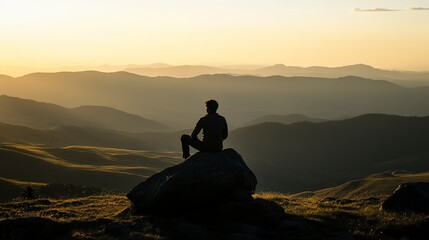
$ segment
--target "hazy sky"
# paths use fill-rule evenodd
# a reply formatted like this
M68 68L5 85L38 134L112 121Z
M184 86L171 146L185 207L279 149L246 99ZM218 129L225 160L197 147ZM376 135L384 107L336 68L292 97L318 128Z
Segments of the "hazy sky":
M277 64L307 66L314 65L335 66L359 63L365 63L378 67L417 70L429 70L429 0L257 0L0 0L0 65L7 66L48 67L110 64L114 65L133 64L145 64L159 62L174 64L206 64L210 65L233 64Z

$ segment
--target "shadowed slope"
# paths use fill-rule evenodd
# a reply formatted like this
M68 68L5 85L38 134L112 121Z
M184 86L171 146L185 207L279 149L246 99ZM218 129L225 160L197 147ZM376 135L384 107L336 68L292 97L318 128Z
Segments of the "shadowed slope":
M27 126L37 128L48 128L66 125L81 126L89 126L101 128L106 128L127 131L156 131L163 130L165 127L161 124L152 120L146 119L137 115L131 114L108 107L94 106L85 106L69 109L53 104L38 102L31 100L23 99L2 95L0 98L0 121L8 123Z
M429 117L404 117L374 114L369 114L346 120L317 123L304 122L287 125L276 123L267 123L240 129L232 132L228 141L229 146L236 148L248 162L260 181L260 190L271 190L287 192L296 192L322 188L331 186L354 179L360 178L372 173L398 168L411 171L420 171L429 170L427 140L429 136Z

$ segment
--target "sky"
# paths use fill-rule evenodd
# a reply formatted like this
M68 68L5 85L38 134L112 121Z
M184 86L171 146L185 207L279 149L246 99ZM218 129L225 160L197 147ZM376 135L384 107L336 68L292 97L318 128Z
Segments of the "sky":
M429 71L429 0L232 0L28 0L0 0L0 73L14 74L14 67L45 68L79 66L166 63L176 65L227 65L246 64L269 65L281 63L296 66L340 66L361 63L387 69Z

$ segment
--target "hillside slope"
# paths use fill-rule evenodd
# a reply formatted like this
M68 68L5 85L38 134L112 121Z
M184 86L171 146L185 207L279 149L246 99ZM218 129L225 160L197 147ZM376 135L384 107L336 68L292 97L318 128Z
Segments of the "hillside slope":
M284 192L298 192L319 189L337 185L347 181L364 177L375 172L399 169L415 172L429 170L429 150L426 145L429 138L429 117L405 117L376 114L369 114L345 120L316 123L303 122L287 125L276 123L266 123L239 129L231 133L227 143L239 152L255 172L259 180L259 189Z
M414 182L429 181L429 172L417 173L393 172L384 172L386 173L373 174L365 178L344 183L335 187L323 189L311 192L305 192L293 195L293 197L312 197L325 198L330 197L342 199L352 199L368 197L388 196L401 184L407 182Z
M11 142L29 144L40 144L54 146L83 145L113 147L136 149L141 149L145 148L145 143L138 139L123 135L118 132L112 130L87 127L81 127L67 126L57 127L45 130L37 129L21 126L8 124L0 122L0 142Z
M127 191L135 185L155 173L160 171L165 168L176 164L182 161L176 153L164 153L136 150L81 146L73 146L57 148L18 144L2 144L0 147L0 176L5 179L13 179L17 182L54 183L70 183L98 187L109 190ZM10 184L15 182L8 181ZM21 185L16 182L15 185Z
M165 126L155 121L147 119L137 115L131 114L108 107L96 106L83 106L69 109L53 104L33 101L33 100L24 99L2 95L0 98L0 121L7 123L27 126L35 128L48 128L62 126L86 126L136 132L151 131L159 131L165 129Z

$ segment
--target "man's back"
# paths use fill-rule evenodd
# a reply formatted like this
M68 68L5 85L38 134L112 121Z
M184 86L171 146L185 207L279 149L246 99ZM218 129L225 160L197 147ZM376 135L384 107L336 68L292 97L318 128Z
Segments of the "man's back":
M204 147L208 151L218 151L222 150L223 146L223 140L227 138L228 134L228 130L226 121L224 117L216 113L209 113L200 119L197 124L192 134L192 138L196 139L198 135L201 130L203 131L203 139L202 139Z
M215 152L222 151L223 147L223 140L227 138L228 134L228 129L226 121L224 117L216 113L218 107L218 103L214 100L210 100L206 102L207 112L208 114L201 118L196 125L196 126L191 135L192 136L184 134L181 138L183 154L183 158L187 159L190 155L189 146L191 146L200 151L205 152ZM203 130L203 137L202 141L198 139L198 134Z

